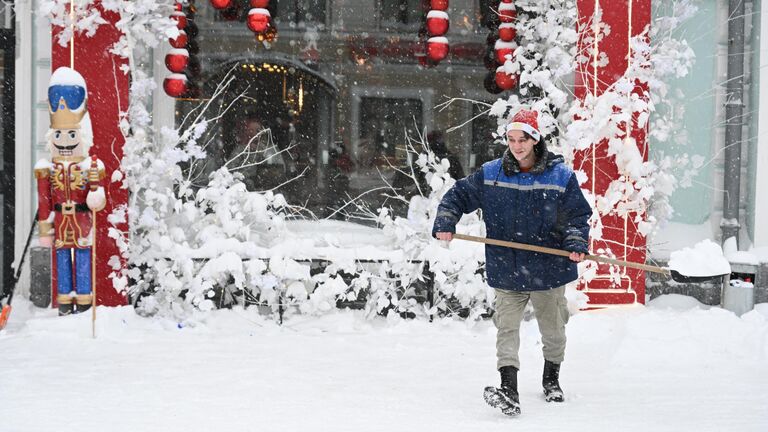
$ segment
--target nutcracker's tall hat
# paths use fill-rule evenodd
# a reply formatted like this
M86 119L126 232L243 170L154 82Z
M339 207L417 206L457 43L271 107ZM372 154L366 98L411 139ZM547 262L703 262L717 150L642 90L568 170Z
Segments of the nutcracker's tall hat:
M59 67L52 75L49 83L48 92L49 111L50 117L51 129L76 129L80 128L80 123L87 112L86 101L87 103L87 89L84 78L79 73L72 69L67 67Z

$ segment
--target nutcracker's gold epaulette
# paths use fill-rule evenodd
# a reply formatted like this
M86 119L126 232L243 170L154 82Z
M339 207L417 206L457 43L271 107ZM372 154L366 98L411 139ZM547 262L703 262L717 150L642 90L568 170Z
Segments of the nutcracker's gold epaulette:
M34 170L34 174L36 179L44 179L50 177L50 169L48 168L39 168Z

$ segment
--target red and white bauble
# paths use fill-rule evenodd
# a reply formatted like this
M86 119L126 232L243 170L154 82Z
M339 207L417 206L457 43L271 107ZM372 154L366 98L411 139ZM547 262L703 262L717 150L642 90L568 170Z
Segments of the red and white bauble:
M430 10L427 15L426 25L430 36L442 36L446 34L449 28L449 17L447 13L443 11L437 10Z
M185 48L188 42L188 37L185 31L181 30L179 34L180 35L175 38L169 39L169 42L172 47L180 49Z
M164 90L166 94L172 97L179 97L184 94L187 90L187 79L185 75L181 74L174 73L165 78L163 85Z
M168 54L166 54L165 59L165 63L167 68L172 72L177 73L181 73L187 66L189 62L189 52L185 49L174 49L176 48L170 50Z
M232 0L210 0L210 2L213 8L221 10L225 9L231 6Z
M447 0L431 0L430 2L430 6L431 10L445 11L447 10L449 5L449 1Z
M261 8L252 8L249 12L247 23L248 23L248 28L255 33L261 33L265 31L269 25L271 17L270 13L267 9Z
M444 37L432 37L427 40L427 55L429 59L435 62L439 62L447 57L449 50L449 46L448 39Z
M515 4L503 2L499 4L499 18L502 23L509 23L513 22L516 18L516 9L514 5Z
M517 31L514 23L511 22L507 23L501 23L499 26L499 37L502 41L509 42L514 41L517 35Z
M515 42L506 42L502 40L497 40L494 46L496 56L496 60L498 64L503 64L509 59L511 60L517 45ZM509 56L509 58L506 57Z
M250 4L251 8L267 8L269 4L269 0L250 0Z
M512 89L516 87L518 83L518 79L517 75L512 75L506 73L503 66L501 66L496 69L495 77L495 81L498 87L504 90L508 90Z
M170 18L176 22L177 27L179 30L183 30L187 25L187 18L185 13L180 11L176 11L171 14Z

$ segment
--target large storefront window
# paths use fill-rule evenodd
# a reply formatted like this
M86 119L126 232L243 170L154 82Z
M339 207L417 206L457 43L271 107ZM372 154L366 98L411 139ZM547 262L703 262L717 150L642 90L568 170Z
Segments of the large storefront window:
M225 111L208 131L214 150L195 179L204 183L206 174L223 166L240 172L249 191L273 190L284 194L289 203L309 208L315 216L348 217L359 206L347 205L344 212L335 211L353 199L373 210L391 203L393 193L413 194L419 192L398 172L412 166L415 156L406 150L410 142L420 151L422 138L437 130L442 148L455 157L453 162L469 174L471 162L479 163L487 153L484 134L493 128L481 126L482 119L471 120L474 115L463 102L440 105L446 101L487 97L483 86L485 35L473 31L451 35L451 55L434 68L419 67L419 28L425 14L421 0L281 0L268 3L274 35L258 38L245 23L250 5L248 0L234 0L231 10L215 10L206 2L198 2L195 22L199 30L194 40L197 50L189 64L200 64L200 73L190 75L191 84L201 89L199 94L176 100L178 124L201 102L210 102L218 85L228 76L232 78L229 88L209 105ZM477 4L466 7L468 20L476 20Z

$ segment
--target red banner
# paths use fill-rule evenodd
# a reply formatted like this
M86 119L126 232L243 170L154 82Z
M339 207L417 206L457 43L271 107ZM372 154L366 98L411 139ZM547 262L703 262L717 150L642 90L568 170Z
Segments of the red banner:
M106 217L117 207L128 204L128 191L121 188L122 181L111 182L113 172L119 169L123 153L124 138L119 129L120 113L127 111L129 99L129 85L130 77L119 69L128 61L109 52L114 43L119 40L121 33L114 25L121 19L118 14L101 10L101 17L108 22L100 25L97 32L90 38L79 32L73 37L74 47L74 63L71 57L71 43L65 47L58 44L58 35L63 29L54 26L52 36L52 71L64 65L73 68L84 77L88 90L87 106L93 130L93 144L89 154L98 158L105 164L107 180L105 189L107 200L106 208L97 213L96 249L96 277L93 283L97 294L97 304L101 305L114 306L126 304L126 297L113 288L112 281L108 276L113 270L109 263L112 256L120 258L120 253L114 240L108 237L109 222ZM52 298L56 300L56 260L52 259ZM123 231L127 231L127 223L116 226ZM124 260L115 257L124 265ZM98 1L95 7L102 7Z
M651 21L651 0L582 0L578 0L579 23L578 28L580 35L578 51L589 57L589 61L577 64L575 96L583 100L589 95L599 96L625 74L631 60L630 39L642 33ZM614 268L612 274L610 266L601 264L596 277L581 287L588 296L591 308L608 305L645 303L645 275L643 271L623 268ZM639 232L636 222L639 213L622 214L615 209L607 214L601 215L602 229L602 239L591 241L590 248L593 254L612 254L616 259L644 263L646 256L646 238ZM588 189L596 196L603 195L614 180L621 180L624 174L619 172L614 156L608 155L608 141L594 143L587 150L577 153L574 166L587 174L588 180L582 187ZM643 160L647 160L646 129L637 126L636 115L630 124L623 127L635 141ZM639 85L633 91L637 94L645 94L645 89ZM601 24L606 24L610 31L603 32Z

